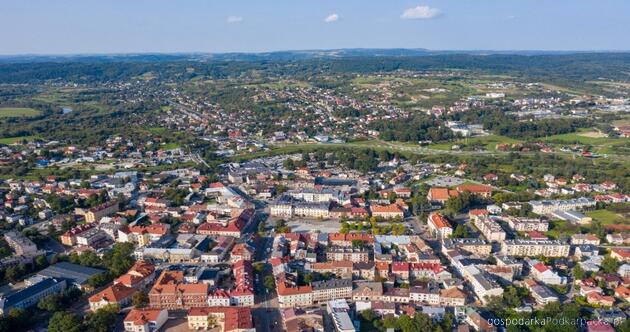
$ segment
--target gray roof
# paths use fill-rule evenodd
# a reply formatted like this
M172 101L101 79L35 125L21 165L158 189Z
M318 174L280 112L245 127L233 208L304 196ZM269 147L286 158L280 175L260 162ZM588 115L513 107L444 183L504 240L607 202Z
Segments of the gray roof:
M337 288L350 287L351 289L352 285L352 280L350 279L331 279L329 280L312 282L311 285L313 290L330 289Z
M17 304L42 292L46 290L54 287L60 283L66 283L62 279L61 281L51 278L47 278L33 285L23 289L7 297L6 296L6 301L4 304L4 308L9 309L13 307Z
M41 271L37 274L42 276L61 279L65 279L72 283L77 284L82 284L86 283L88 279L92 276L105 272L104 270L79 265L66 262L59 262L59 263L52 265Z

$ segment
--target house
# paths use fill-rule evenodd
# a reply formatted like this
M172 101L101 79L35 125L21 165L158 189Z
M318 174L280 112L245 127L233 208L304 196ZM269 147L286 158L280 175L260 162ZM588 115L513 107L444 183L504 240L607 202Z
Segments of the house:
M615 248L611 250L610 255L611 257L623 262L630 262L630 249L616 248Z
M158 331L164 324L168 318L168 311L164 309L136 309L134 308L128 313L123 322L125 331L132 332L149 332Z
M134 264L127 273L126 273L114 280L114 284L121 284L131 288L141 289L149 285L155 278L155 266L147 261L141 260L137 260Z
M374 205L370 207L371 212L372 216L384 218L384 219L403 218L404 216L404 211L396 204L391 204L389 205Z
M427 200L431 203L436 203L442 205L444 205L451 197L455 197L459 195L458 191L447 188L435 187L431 187L427 195Z
M441 214L437 212L432 212L434 213L429 214L427 223L430 231L435 236L440 239L444 238L448 238L452 233L453 229L447 219Z
M88 302L89 302L90 310L95 311L101 308L105 307L109 305L117 305L122 308L131 303L131 299L132 295L136 290L121 284L114 284L95 294L89 297Z
M615 301L614 302L614 297L610 296L603 295L597 292L593 292L586 295L586 299L589 304L594 304L602 306L609 307L613 305Z
M529 290L532 297L533 297L537 304L543 306L549 303L559 301L558 297L548 288L546 286L542 285L531 279L529 279L524 282L525 287Z
M561 285L566 283L566 277L562 277L548 267L543 263L536 260L529 260L530 268L530 272L533 277L537 280L546 284L557 285Z
M255 332L252 316L250 308L238 307L203 307L199 308L192 308L187 311L188 330L211 330L218 327L218 331L229 332Z
M466 191L484 198L490 198L493 190L492 187L486 185L476 184L464 184L466 185L461 185L456 187L456 190L460 193L462 193Z
M278 302L280 307L283 308L299 306L309 306L313 304L313 292L311 286L295 286L297 287L288 286L284 281L280 281L275 283L277 284L276 289L278 296Z
M440 300L439 304L445 306L465 306L467 296L463 291L455 287L445 288L447 289L440 290Z
M615 288L615 292L614 295L621 300L626 302L630 301L630 290L628 287L624 286L617 286L619 287Z

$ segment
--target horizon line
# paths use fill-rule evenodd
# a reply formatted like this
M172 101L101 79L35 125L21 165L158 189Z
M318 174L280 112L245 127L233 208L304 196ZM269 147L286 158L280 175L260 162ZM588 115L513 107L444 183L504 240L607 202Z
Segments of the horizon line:
M438 49L416 48L394 47L389 48L369 47L334 48L292 49L285 49L261 51L219 51L215 52L203 51L161 51L97 52L59 53L12 53L4 54L0 53L0 57L72 57L107 56L151 55L216 55L239 54L247 55L266 54L289 52L319 52L332 51L355 50L366 50L382 51L395 50L422 51L427 53L436 52L442 52L481 53L485 52L490 53L630 53L630 49L586 49L582 50L560 49L547 50L543 49Z

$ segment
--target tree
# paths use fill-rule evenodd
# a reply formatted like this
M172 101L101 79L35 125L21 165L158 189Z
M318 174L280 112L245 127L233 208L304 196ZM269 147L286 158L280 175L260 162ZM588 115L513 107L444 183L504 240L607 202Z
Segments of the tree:
M519 307L521 304L521 300L518 294L518 292L516 288L512 286L508 286L503 294L503 302L507 307L514 308Z
M103 258L103 262L105 266L109 268L114 277L119 276L127 272L134 262L132 256L134 249L134 245L131 243L115 243L112 250L105 254Z
M42 310L45 310L51 312L55 312L60 310L61 308L61 298L62 297L57 294L52 294L43 298L38 302L37 307Z
M49 321L48 330L50 332L82 332L81 320L75 315L71 313L67 312L55 312Z
M471 236L470 235L467 229L464 225L458 223L453 232L452 237L455 238L468 238Z
M263 283L264 287L265 287L269 290L273 290L275 286L275 281L273 277L269 275L264 278Z
M106 332L114 330L114 326L116 322L116 315L120 310L119 305L109 305L104 307L97 310L96 312L88 314L85 319L86 330L93 332Z
M580 280L585 278L586 273L580 265L581 264L575 264L574 269L573 267L572 272L574 280Z
M105 272L103 273L99 273L95 275L89 277L87 281L88 285L89 285L94 288L98 288L105 285L110 282L111 282L113 278L112 278L110 273L109 272Z
M143 308L147 306L148 302L148 298L147 294L142 291L136 291L132 296L132 305L136 308Z
M606 273L616 273L617 269L619 268L619 264L617 260L609 255L607 255L602 261L601 266L602 270Z

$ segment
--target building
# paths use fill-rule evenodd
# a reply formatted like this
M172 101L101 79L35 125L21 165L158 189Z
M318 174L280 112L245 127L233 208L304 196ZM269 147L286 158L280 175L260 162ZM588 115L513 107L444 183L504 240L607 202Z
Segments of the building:
M326 257L327 261L349 261L354 263L359 262L369 262L369 255L370 251L365 248L357 248L337 247L333 247L326 250Z
M14 251L16 255L25 256L33 256L38 254L38 250L36 244L29 239L24 236L20 233L16 231L9 231L4 234L4 238L10 248Z
M189 330L210 330L218 328L218 331L227 332L255 332L252 316L250 308L240 307L202 307L200 308L190 308L187 313L188 327Z
M596 235L592 234L575 234L571 236L571 244L574 245L594 245L596 246L600 244L600 240Z
M69 230L63 234L62 234L60 238L62 243L63 244L67 246L72 246L76 244L76 236L92 228L96 225L92 223L87 223L89 224L85 224L79 225Z
M278 296L278 302L280 307L284 308L300 306L309 306L313 304L313 294L311 286L305 286L293 287L289 286L283 281L277 281L276 289Z
M356 284L353 290L352 301L381 301L383 294L383 286L381 282L360 282Z
M440 301L440 291L439 287L436 282L431 281L426 282L419 282L414 286L410 288L409 298L411 302L417 303L421 303L431 305L439 305Z
M594 199L585 197L580 197L580 198L564 200L552 200L530 201L529 203L532 207L532 212L540 215L544 215L551 214L555 211L566 211L575 210L593 207L596 205L596 201Z
M336 275L337 277L347 279L352 278L353 270L353 261L333 261L331 262L311 263L306 265L305 269L310 271L317 272L322 274L326 273L330 273ZM368 263L366 262L358 262L354 264ZM372 267L373 270L373 264Z
M384 219L403 218L404 216L404 210L400 208L397 204L392 204L388 205L374 205L370 207L371 212L372 216L379 217Z
M441 214L437 212L432 212L434 213L429 214L427 222L429 229L433 235L440 239L447 238L452 235L453 229L447 219Z
M541 282L545 284L556 285L562 285L567 282L566 278L559 275L550 268L543 263L536 260L529 260L530 269L530 273L536 280Z
M427 199L430 203L434 203L444 205L451 197L455 197L459 195L458 191L446 188L433 187L428 190Z
M327 302L327 312L330 316L336 332L355 332L356 330L352 320L349 315L350 307L344 299L335 299Z
M505 232L500 225L489 217L480 217L475 219L474 224L484 236L488 241L495 242L500 242L505 240L506 236Z
M451 306L455 307L460 306L465 306L467 296L463 291L455 287L451 287L449 288L440 290L439 297L439 305L444 306Z
M556 257L569 257L570 245L558 240L535 240L515 239L513 240L505 240L502 244L502 254L512 256L533 257L537 256Z
M89 209L84 215L86 222L91 223L97 222L103 217L108 216L115 213L119 211L119 205L117 200L113 200L102 204L96 207Z
M35 283L31 283L27 280L27 287L24 288L6 297L0 295L0 315L3 315L7 313L12 309L25 309L34 306L42 299L53 294L58 294L62 292L66 289L66 280L59 280L52 278L37 278Z
M547 220L540 218L528 218L508 216L503 218L512 229L519 232L526 232L533 231L546 232L548 231L549 223Z
M209 290L209 285L202 283L196 283L188 284L184 283L183 271L163 271L149 292L149 307L153 308L174 309L188 309L194 307L206 307Z
M456 190L460 193L466 192L466 191L484 198L490 198L493 190L491 186L484 185L480 184L465 184L456 187Z
M125 331L130 332L149 332L158 331L168 319L168 311L164 309L136 309L134 308L128 313L123 322Z
M68 287L72 286L81 289L86 285L89 278L105 272L104 270L83 266L66 262L59 262L38 272L37 275L44 277L53 278L60 280L65 280Z
M535 300L537 304L542 306L559 300L557 296L548 288L540 284L533 280L529 279L524 281L524 284L527 289L530 290L531 295Z
M147 287L155 278L155 266L147 261L141 260L137 260L127 273L121 276L114 280L114 284L121 284L131 288L139 289Z
M331 279L329 280L312 282L311 284L313 295L313 303L322 303L326 302L330 300L339 299L352 299L352 279Z
M106 288L100 292L93 295L88 298L90 310L95 311L101 308L105 307L109 305L117 305L122 308L131 303L131 299L132 295L136 290L121 284L115 284Z

